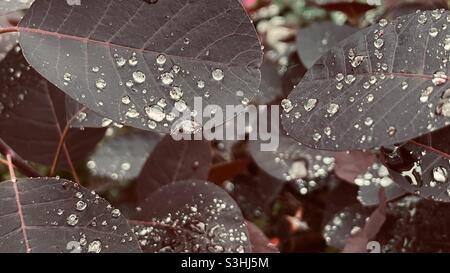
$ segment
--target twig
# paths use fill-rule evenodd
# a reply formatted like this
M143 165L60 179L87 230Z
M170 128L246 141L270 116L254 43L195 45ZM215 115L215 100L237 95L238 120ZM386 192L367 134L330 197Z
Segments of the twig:
M16 182L17 181L13 165L11 156L12 155L8 154L6 156L8 164L9 174L10 172L10 177L13 182Z
M23 174L30 177L40 177L41 175L35 170L23 159L8 145L0 138L0 153L6 156L10 155L12 162L17 169Z
M19 30L19 28L15 26L13 27L0 28L0 34L14 32L18 32Z

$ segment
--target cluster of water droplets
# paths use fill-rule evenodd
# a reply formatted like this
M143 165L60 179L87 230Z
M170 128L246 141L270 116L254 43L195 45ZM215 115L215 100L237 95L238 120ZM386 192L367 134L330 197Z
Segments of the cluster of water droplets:
M228 204L223 200L216 198L212 200L205 200L202 193L197 196L198 204L188 204L176 211L160 218L152 218L150 224L136 226L134 229L136 235L143 249L147 249L153 252L175 252L179 253L183 252L196 253L201 252L220 253L225 252L240 253L244 253L249 239L246 232L245 224L243 223L237 228L229 228L224 224L220 224L220 218L229 211L235 209L233 204Z

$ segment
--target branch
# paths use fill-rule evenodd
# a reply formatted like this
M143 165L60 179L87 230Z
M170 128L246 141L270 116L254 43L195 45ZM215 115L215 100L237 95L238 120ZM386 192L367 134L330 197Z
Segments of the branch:
M12 162L21 173L27 176L32 177L40 177L41 175L28 164L28 162L23 159L9 146L0 138L0 153L4 155L5 157L10 156Z
M12 27L0 28L0 34L13 32L17 32L19 31L18 27L14 27L16 26Z

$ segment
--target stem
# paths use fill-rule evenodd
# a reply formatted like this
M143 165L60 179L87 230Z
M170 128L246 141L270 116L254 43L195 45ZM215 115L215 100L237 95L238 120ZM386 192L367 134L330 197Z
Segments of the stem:
M0 28L0 34L14 32L18 32L19 30L19 28L15 26L13 27Z
M86 107L84 107L79 110L72 116L70 120L68 120L65 126L63 131L60 135L60 140L58 144L57 150L55 154L50 172L50 176L54 176L56 171L57 166L61 151L63 148L68 163L75 181L76 182L80 185L80 180L77 173L75 168L71 160L69 152L65 144L65 140L68 134L70 128L70 124L71 124L78 114L86 109Z
M13 165L11 156L12 155L8 154L6 156L8 164L9 171L10 175L12 181L15 182L17 181L16 176L15 174Z
M65 144L64 145L64 141L67 136L69 129L68 131L68 126L66 125L62 134L60 138L60 140L58 144L57 150L55 154L50 172L50 176L54 176L55 174L58 161L62 149Z
M23 159L10 147L0 138L0 153L6 156L9 155L11 158L12 163L13 163L20 172L25 175L31 177L40 177L41 175L35 170Z

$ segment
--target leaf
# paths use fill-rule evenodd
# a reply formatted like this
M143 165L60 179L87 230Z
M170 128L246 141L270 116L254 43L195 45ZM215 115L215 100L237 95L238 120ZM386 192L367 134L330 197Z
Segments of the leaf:
M276 200L283 188L284 184L278 180L263 172L259 172L255 175L243 174L236 177L230 183L224 183L224 187L239 205L246 219L251 220L263 219L270 215L272 203Z
M143 167L138 179L137 186L137 192L140 200L147 198L150 193L162 186L181 180L195 179L206 180L208 176L208 172L211 164L211 151L209 142L205 141L185 140L176 141L170 135L166 135L155 147Z
M384 194L384 190L380 190L379 195L379 204L378 208L373 211L362 229L354 235L349 238L343 250L343 253L365 253L367 252L370 240L374 239L376 237L386 220L387 201Z
M107 127L111 125L115 125L121 128L121 126L114 122L110 119L104 117L89 109L67 96L66 97L65 105L66 111L66 116L68 121L71 120L70 127L73 128L98 128ZM74 115L77 118L73 119Z
M370 214L370 209L362 207L360 204L353 204L353 205L346 207L335 215L331 219L324 227L323 236L328 245L338 249L343 249L348 239L351 235L355 234L361 230L366 223L366 219Z
M353 184L358 175L365 173L370 166L375 162L376 158L371 152L367 151L352 151L348 152L342 152L336 153L335 160L335 166L334 171L337 177L341 179Z
M436 202L412 196L408 196L393 203L389 203L387 218L386 222L375 240L379 241L382 247L382 252L387 253L446 253L449 251L448 242L450 222L448 215L450 204L446 203Z
M141 205L142 211L140 217L141 222L137 221L131 221L138 225L135 229L144 252L180 252L201 253L210 252L214 253L223 252L231 253L250 252L251 248L246 225L238 206L230 196L220 188L208 182L197 180L177 181L178 182L163 186L146 199Z
M282 79L278 71L278 68L276 64L267 58L265 58L262 64L261 69L261 83L259 89L260 91L256 97L254 98L253 103L258 104L269 104L277 99L282 97Z
M91 173L96 176L105 177L118 181L126 181L136 178L141 172L148 157L161 139L161 137L155 133L147 132L129 131L129 132L106 139L99 145L97 147L95 151L88 159L87 166Z
M295 141L280 134L278 148L274 151L261 151L261 146L262 141L252 141L249 146L249 150L257 165L269 175L282 181L288 181L297 180L302 181L302 191L308 192L319 186L319 180L326 177L334 168L334 154L329 152L325 152L311 149L301 145Z
M393 150L386 148L384 152L383 162L386 166L395 182L402 188L408 192L419 195L421 197L443 202L450 202L450 182L449 178L450 164L450 142L448 136L450 132L450 126L407 143L394 148Z
M55 156L60 139L66 126L65 95L54 86L43 78L32 68L25 61L19 47L17 47L8 53L7 57L1 62L0 73L0 85L1 89L0 104L0 137L25 159L47 165L51 165ZM60 156L60 167L67 168L68 164L67 153L75 165L80 164L104 136L105 129L69 129L66 139L65 147Z
M252 253L279 253L279 251L270 241L263 232L263 231L259 229L256 225L251 222L247 221L246 223L252 248Z
M125 218L117 211L112 209L108 203L97 195L78 185L66 180L50 178L34 178L32 179L18 179L17 182L7 181L0 183L0 252L134 252L140 252L139 246Z
M297 40L296 42L298 53L302 62L307 68L311 68L318 59L341 41L358 31L356 28L346 25L338 25L331 21L325 21L323 22L317 22L299 30L297 36Z
M294 52L289 55L288 60L288 64L286 70L286 71L282 76L282 86L283 94L286 96L290 93L295 86L300 82L306 72L306 69L303 64L300 60L298 55L297 52Z
M389 175L389 172L386 167L379 163L375 163L368 168L367 172L356 177L354 182L359 186L358 196L357 199L365 206L371 206L379 204L379 192L382 188L384 191L386 201L390 201L406 194L406 192L397 184L394 181Z
M366 149L384 145L390 145L408 140L443 127L448 123L450 114L446 91L450 85L447 81L447 71L445 59L450 56L450 51L445 50L445 37L450 34L449 30L441 28L450 12L440 11L424 12L401 17L391 22L384 20L349 37L322 57L307 73L303 80L283 103L285 110L282 118L284 127L291 136L305 145L319 149L340 150Z
M30 7L34 0L2 0L4 1L0 1L0 16L8 14L17 11L25 9L27 9Z
M203 102L220 106L240 104L243 98L252 99L257 92L260 81L259 67L262 60L262 51L255 29L238 0L172 0L153 2L138 0L97 0L81 1L81 5L69 5L63 0L37 0L19 24L20 40L26 58L41 74L77 101L103 116L120 123L142 129L171 133L171 124L177 124L179 112L190 113L194 108L194 97L202 98ZM236 92L243 95L237 97Z

